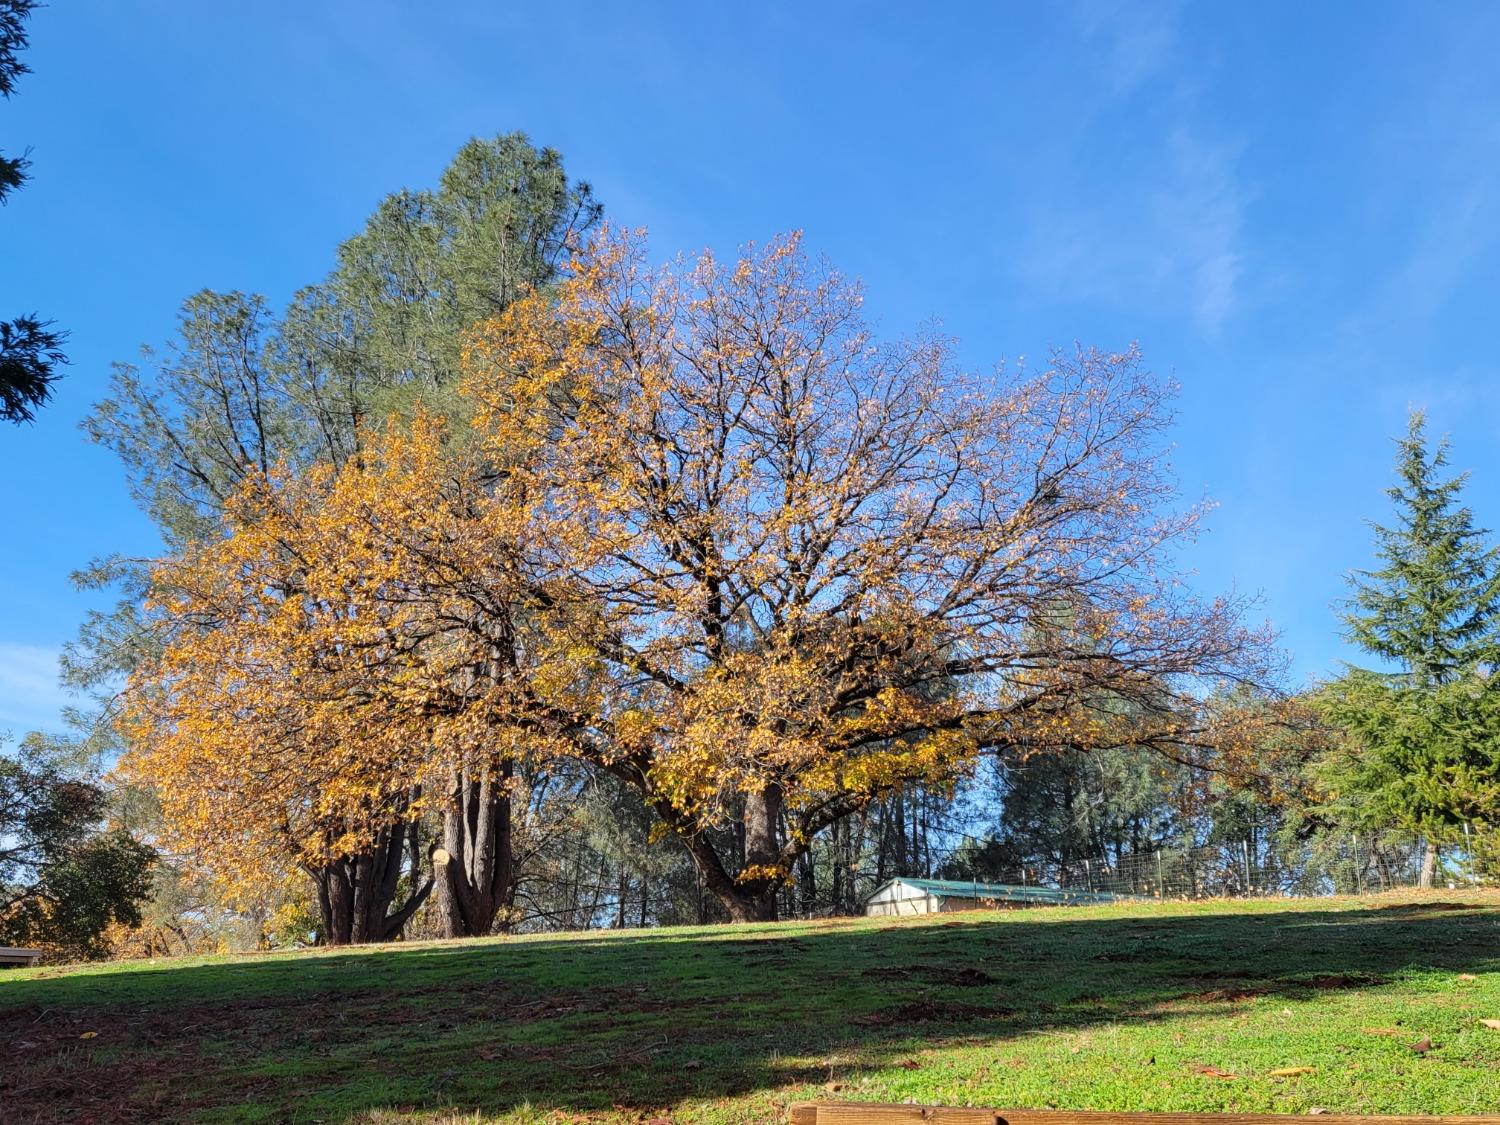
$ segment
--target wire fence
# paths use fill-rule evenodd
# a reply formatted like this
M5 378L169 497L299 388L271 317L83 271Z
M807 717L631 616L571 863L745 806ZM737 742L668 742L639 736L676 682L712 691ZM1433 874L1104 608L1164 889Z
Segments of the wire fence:
M1103 856L1056 864L1050 871L1040 865L1029 874L1038 881L1069 889L1164 898L1245 897L1277 895L1306 896L1373 893L1402 888L1475 886L1496 883L1497 834L1469 828L1465 835L1446 843L1398 833L1351 833L1327 836L1288 847L1273 841L1246 839L1219 842L1195 847L1169 846L1113 857Z

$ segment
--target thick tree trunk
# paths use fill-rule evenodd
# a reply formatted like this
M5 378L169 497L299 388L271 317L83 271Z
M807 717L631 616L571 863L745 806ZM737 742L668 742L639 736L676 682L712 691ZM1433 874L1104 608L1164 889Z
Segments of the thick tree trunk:
M735 923L772 922L778 920L777 888L773 886L753 894L737 893L727 896L721 896L721 900L730 914L731 921Z
M732 876L707 834L691 831L668 800L653 800L653 806L666 822L677 828L679 837L693 859L701 882L701 887L719 901L733 922L775 921L777 916L776 894L780 879L774 876L752 879ZM780 814L781 796L778 790L768 801L758 798L747 802L746 816L737 826L734 850L739 851L739 841L744 839L748 867L750 824L764 825L766 814L770 812L770 844L775 847L775 817ZM775 850L761 851L761 865L775 864L779 859ZM761 832L757 837L757 847L764 849L767 837Z
M779 785L771 784L759 792L747 795L743 819L744 833L745 868L729 897L719 895L735 922L776 921L778 916L777 892L779 884L780 847L776 832L783 806L783 793Z
M351 940L353 909L352 894L348 879L343 869L346 861L340 860L322 868L314 869L311 873L317 887L321 926L321 936L323 944L333 946L348 945Z
M433 855L437 879L439 910L444 937L486 936L490 933L501 910L510 904L514 888L514 860L510 787L514 764L506 758L481 771L450 770L449 802L444 814L443 844Z
M411 851L410 873L414 885L420 868L416 825L381 830L369 851L331 861L324 866L304 868L316 884L323 944L335 946L392 940L399 936L407 921L423 903L434 886L430 877L411 893L404 904L393 910L408 844Z

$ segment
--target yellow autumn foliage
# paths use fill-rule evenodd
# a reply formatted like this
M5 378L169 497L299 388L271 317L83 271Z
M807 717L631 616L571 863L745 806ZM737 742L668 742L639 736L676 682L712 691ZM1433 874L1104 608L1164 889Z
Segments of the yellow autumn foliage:
M1241 602L1194 600L1173 576L1173 551L1194 533L1201 511L1176 509L1165 459L1170 386L1145 371L1136 353L1059 355L1042 370L976 375L959 368L944 337L878 341L862 319L860 288L803 254L798 236L780 238L726 266L707 253L695 262L649 267L640 235L607 231L552 293L531 295L473 331L462 356L473 430L460 444L429 416L367 433L361 456L342 468L297 475L275 465L249 478L226 512L223 535L159 566L153 611L164 635L162 659L136 676L126 718L134 749L125 768L156 785L177 838L222 869L252 871L258 851L309 863L357 849L380 827L418 815L451 765L488 757L582 758L632 784L693 854L715 894L763 899L821 829L904 784L952 784L985 751L1144 745L1184 758L1210 746L1224 763L1253 744L1246 715L1205 704L1214 684L1263 681L1272 669L1267 636L1243 627ZM732 876L705 829L744 816L750 843L744 868Z

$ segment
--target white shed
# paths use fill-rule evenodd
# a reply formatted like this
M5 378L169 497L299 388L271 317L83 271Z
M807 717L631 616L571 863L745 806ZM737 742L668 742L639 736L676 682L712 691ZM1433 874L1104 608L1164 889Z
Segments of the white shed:
M865 915L870 916L892 916L936 913L942 910L942 899L921 885L926 881L898 879L888 881L873 892L865 902Z
M980 909L1002 909L1052 905L1092 904L1120 901L1133 897L1107 893L964 881L898 877L883 884L866 899L865 912L866 916L898 916Z

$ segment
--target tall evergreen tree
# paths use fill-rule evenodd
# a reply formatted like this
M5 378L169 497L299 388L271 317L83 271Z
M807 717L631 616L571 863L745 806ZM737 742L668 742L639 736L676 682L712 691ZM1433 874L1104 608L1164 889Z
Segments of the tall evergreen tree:
M1429 452L1423 413L1412 412L1407 436L1400 440L1397 467L1399 483L1387 491L1397 510L1395 526L1373 525L1381 567L1352 574L1354 593L1344 618L1350 639L1368 654L1399 665L1410 685L1427 690L1451 681L1466 670L1495 663L1500 610L1500 547L1486 546L1486 531L1475 527L1472 511L1459 501L1468 474L1446 477L1447 441L1441 441Z
M1429 886L1435 872L1438 844L1467 820L1490 820L1500 808L1500 678L1493 674L1500 643L1500 549L1489 545L1461 497L1467 475L1446 476L1447 442L1429 448L1423 414L1414 411L1397 457L1398 484L1387 491L1397 511L1394 526L1374 525L1380 567L1351 575L1354 592L1343 615L1349 639L1386 666L1378 669L1349 668L1320 695L1324 714L1346 735L1321 767L1329 814L1352 826L1370 829L1397 826L1422 833L1427 839L1421 882Z

